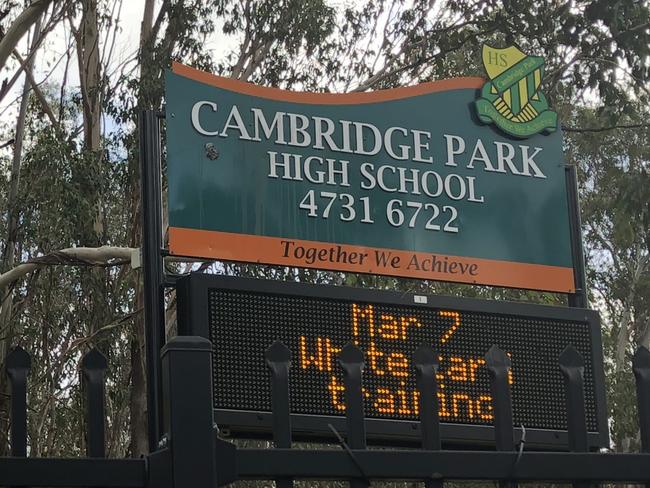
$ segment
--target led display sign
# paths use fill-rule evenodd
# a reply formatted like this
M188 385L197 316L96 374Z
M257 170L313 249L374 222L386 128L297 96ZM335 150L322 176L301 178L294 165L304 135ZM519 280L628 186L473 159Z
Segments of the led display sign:
M573 345L585 359L586 420L592 446L604 445L606 436L601 343L598 314L589 310L443 297L200 275L184 278L178 285L180 333L207 336L214 345L213 368L214 405L219 426L237 433L263 432L269 428L271 404L269 376L263 353L276 340L281 340L292 352L290 383L294 430L309 435L324 434L328 421L344 430L344 389L337 354L348 341L354 341L365 354L364 395L369 437L381 440L417 440L418 398L412 354L420 344L429 344L439 353L438 400L443 439L449 442L486 443L491 441L492 403L484 354L494 343L509 353L512 363L510 378L515 426L525 426L528 444L546 447L566 443L566 418L564 385L557 359L566 345ZM321 415L331 417L326 423L315 421Z

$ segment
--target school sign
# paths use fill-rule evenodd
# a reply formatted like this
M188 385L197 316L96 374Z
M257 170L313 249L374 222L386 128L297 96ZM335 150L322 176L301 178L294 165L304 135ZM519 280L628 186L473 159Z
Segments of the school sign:
M490 81L479 78L460 78L368 93L336 94L290 92L222 78L175 63L166 76L167 170L169 189L169 246L172 254L177 255L533 289L571 293L575 290L561 133L539 89L543 64L515 51L487 49L483 56Z

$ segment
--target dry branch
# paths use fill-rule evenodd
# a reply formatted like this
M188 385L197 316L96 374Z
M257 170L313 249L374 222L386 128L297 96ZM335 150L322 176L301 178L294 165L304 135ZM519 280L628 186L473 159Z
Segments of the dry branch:
M58 264L96 266L117 265L124 264L130 261L132 253L138 250L137 248L105 246L95 248L87 247L76 247L59 250L30 260L15 267L0 275L0 289L4 288L22 277L38 268L48 265Z
M133 254L139 252L140 248L109 246L99 247L79 247L67 248L51 252L45 255L36 257L22 263L0 275L0 291L24 276L41 267L57 265L105 267L126 265L131 263ZM172 256L167 256L164 262L203 263L198 271L202 271L215 262L199 258Z
M32 89L44 112L57 132L61 132L61 127L44 95L40 89L38 84L33 76L31 64L28 60L23 59L16 49L13 52L14 57L19 61Z

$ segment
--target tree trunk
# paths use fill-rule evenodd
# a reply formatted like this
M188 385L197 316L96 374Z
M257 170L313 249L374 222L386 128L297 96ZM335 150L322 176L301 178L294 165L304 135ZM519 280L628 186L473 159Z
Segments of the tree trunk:
M14 148L10 178L10 186L7 204L7 219L8 225L6 242L2 257L0 272L4 272L14 267L18 240L18 232L19 210L17 206L25 126L29 97L30 86L26 76L24 83L20 107L16 125ZM4 372L4 365L7 354L12 346L15 333L15 325L12 321L13 305L13 284L9 283L6 287L0 287L0 328L3 338L0 342L0 371ZM8 423L9 401L9 387L5 373L0 375L0 418L3 424ZM0 456L8 455L8 440L6 436L8 429L1 427L0 432ZM41 19L36 20L32 41L32 47L37 46L41 28ZM25 71L32 71L34 56L28 62Z
M130 425L131 442L130 453L132 457L138 457L149 452L148 439L147 395L145 357L145 332L144 313L135 315L133 323L133 330L131 336L131 360ZM129 246L141 249L140 175L139 164L136 150L130 161L130 198L128 202L131 225L129 236ZM153 32L154 0L146 0L141 26L140 45L141 78L152 68ZM142 277L141 273L136 273L134 286L135 292L134 308L139 311L144 308L144 299ZM141 104L142 93L138 95Z
M83 0L83 14L79 40L77 45L79 61L80 81L83 104L83 119L85 148L90 151L98 151L101 147L101 96L100 77L101 73L99 53L99 40L98 23L97 0Z
M39 26L34 32L40 32L40 25L41 17L51 2L53 0L37 0L27 7L11 25L0 41L0 69L3 68L8 58L18 43L33 24L38 22ZM36 38L39 36L33 36Z
M130 401L130 434L131 438L130 455L135 458L141 457L149 452L148 440L147 397L146 393L145 360L145 343L143 317L142 313L136 315L134 319L134 327L131 337L131 380ZM139 272L135 283L136 298L136 310L143 310L143 294L141 277Z

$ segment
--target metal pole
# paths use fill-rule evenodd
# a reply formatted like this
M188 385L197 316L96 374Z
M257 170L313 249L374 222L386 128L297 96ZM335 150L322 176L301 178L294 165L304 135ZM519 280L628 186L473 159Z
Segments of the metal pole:
M346 411L347 441L350 449L362 450L366 448L366 439L364 409L362 387L362 377L364 366L364 362L363 353L353 343L349 342L343 348L338 357L338 361L344 372L345 401ZM366 479L352 478L350 481L350 488L366 488L370 485ZM350 450L350 454L355 462L357 461ZM366 475L362 472L363 478Z
M94 348L85 354L82 360L82 372L86 394L87 447L87 456L105 458L105 396L104 389L105 373L107 366L107 361L104 355L98 349Z
M584 402L584 361L581 355L571 346L567 346L561 354L559 358L560 369L564 377L565 381L569 446L570 451L577 452L588 452L588 436L587 432Z
M438 354L429 346L422 344L415 352L413 356L413 362L416 368L416 380L419 393L419 410L422 441L422 449L430 451L439 451L441 447L441 442L439 420L437 374L439 367L439 361ZM425 488L443 488L443 481L439 479L424 479Z
M163 378L166 434L171 451L171 462L172 484L173 488L213 488L217 486L217 472L216 441L214 426L212 396L212 345L207 339L195 336L181 336L170 339L162 351L162 372Z
M160 350L165 341L164 330L164 308L162 246L162 201L160 154L160 131L157 113L146 109L140 115L141 204L142 208L142 257L143 271L144 319L146 350L147 378L147 396L149 451L153 452L157 449L162 428L160 411L161 407Z
M511 361L507 354L497 346L493 345L488 351L485 356L486 363L489 374L493 406L495 441L497 451L514 451L514 436L513 425L512 402L508 374L511 367ZM499 481L500 488L517 488L517 482Z
M584 386L584 361L581 355L570 345L564 349L559 358L560 369L565 381L568 437L569 443L569 450L573 452L588 452L588 434L586 426ZM586 488L590 485L583 482L573 481L573 488Z
M275 341L267 350L265 354L266 362L271 372L271 382L273 425L273 435L276 448L291 448L291 429L290 406L289 379L289 373L291 358L291 351L280 341ZM275 478L276 488L289 488L293 487L293 480L290 478Z
M639 423L641 442L641 452L646 453L650 453L650 352L645 346L640 346L633 357L632 365L636 384L637 400ZM645 483L646 488L650 488L650 481Z
M639 423L641 438L641 452L650 453L650 351L642 345L636 352L633 358L633 370L636 382Z
M575 276L574 279L576 291L568 296L568 303L570 307L588 308L588 303L586 287L586 279L583 247L582 242L580 210L579 206L577 174L575 166L568 164L565 168L567 197L568 206L572 257Z
M508 375L511 365L511 361L507 354L495 345L493 345L486 354L485 358L490 379L494 416L495 442L498 451L514 451L514 438L511 394L508 379Z
M27 456L27 417L26 394L27 376L31 368L31 356L21 347L17 345L9 354L6 360L6 372L10 379L11 391L11 455L15 457L23 457Z

